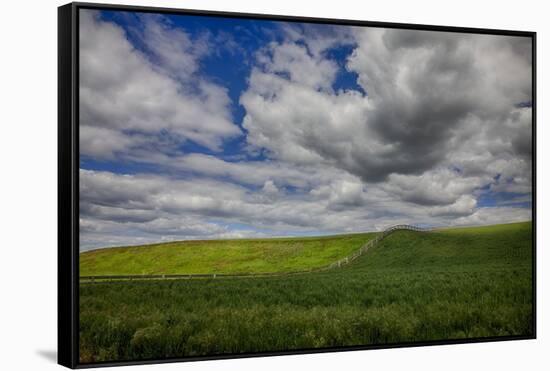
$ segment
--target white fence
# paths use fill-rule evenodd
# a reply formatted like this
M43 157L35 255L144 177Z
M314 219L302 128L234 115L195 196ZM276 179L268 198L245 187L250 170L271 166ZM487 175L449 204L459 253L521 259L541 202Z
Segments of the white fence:
M390 234L396 231L405 230L420 232L428 232L432 229L423 228L412 225L401 224L392 226L386 229L381 233L377 235L374 239L370 240L365 244L358 250L349 256L343 258L329 265L324 269L329 269L338 268L351 262L367 252L369 249L377 244Z
M341 267L348 264L367 252L372 247L376 245L393 232L403 230L407 230L419 232L428 232L432 229L421 228L416 226L403 224L390 227L378 234L375 238L370 240L349 256L343 258L326 266L303 271L266 273L261 273L221 274L175 274L153 275L126 275L94 276L80 276L80 283L89 283L107 281L158 279L215 279L216 277L223 278L280 276L300 274L314 272L324 271Z

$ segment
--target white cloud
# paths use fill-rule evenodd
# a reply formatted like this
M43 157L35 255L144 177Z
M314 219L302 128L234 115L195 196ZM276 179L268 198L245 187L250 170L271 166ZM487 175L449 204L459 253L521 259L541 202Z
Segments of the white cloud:
M504 207L485 207L477 210L471 215L455 219L449 224L456 225L463 225L468 226L483 225L507 223L524 221L532 219L532 213L531 209L524 208Z
M444 206L437 206L433 208L429 211L430 215L435 216L448 216L453 217L464 216L468 216L474 213L477 202L473 196L469 195L461 195L453 204Z
M349 91L332 94L320 91L301 83L287 80L283 77L253 69L250 78L249 88L241 97L240 101L247 111L242 125L248 130L247 141L254 147L266 149L272 157L287 162L309 165L323 163L340 165L335 159L341 158L345 161L352 161L349 150L360 143L355 138L364 138L366 128L363 122L370 104L360 92ZM374 144L373 150L384 150L384 145Z
M328 184L322 185L311 190L309 193L320 200L327 199L329 208L336 210L348 208L352 208L362 206L364 205L366 196L362 182L356 179L352 179L348 180L336 180Z
M385 181L390 174L419 175L438 166L452 166L467 168L476 162L484 176L497 176L489 170L496 161L515 161L530 150L530 108L516 108L517 103L531 100L530 40L526 38L401 30L353 28L356 46L348 60L347 70L358 75L358 82L368 95L355 91L331 91L335 74L318 67L322 61L332 62L323 57L323 53L308 54L304 45L285 42L270 45L270 53L260 53L258 67L251 71L248 90L240 97L247 113L242 125L248 130L247 140L253 147L267 150L272 157L282 161L300 164L321 164L334 166L359 176L366 182ZM307 46L309 39L292 36ZM507 67L502 67L502 60L511 61ZM323 78L325 83L308 83ZM530 156L523 156L527 163ZM293 71L309 71L307 74Z
M159 57L156 65L129 42L123 29L113 23L102 21L97 13L85 10L80 15L80 97L81 153L95 158L114 158L119 154L124 155L141 146L145 135L149 143L154 142L157 136L166 133L182 142L191 140L213 150L219 150L224 139L238 135L242 132L232 121L229 104L230 100L225 89L195 75L198 60L204 53L201 48L196 47L183 30L169 28L157 19L147 18L144 39ZM98 144L98 136L105 140ZM107 134L113 134L110 140Z
M190 35L181 29L174 27L170 20L162 16L150 14L141 15L143 29L138 28L141 38L147 47L149 51L157 61L157 65L168 72L174 77L186 82L199 70L199 59L208 54L209 54L208 35L204 34L197 39L191 39Z
M378 186L372 186L367 190L358 179L328 181L306 193L285 192L277 187L274 182L268 181L257 191L225 181L197 178L177 179L159 175L123 175L106 172L80 170L81 198L81 221L82 249L108 245L107 241L117 241L121 244L133 244L145 240L170 240L235 237L239 233L244 236L262 236L356 232L382 229L394 224L407 223L424 224L440 226L490 221L510 221L528 217L528 212L504 213L498 216L496 211L488 216L475 208L476 200L471 196L460 196L456 202L443 206L421 206L402 201L388 193ZM236 229L231 225L241 225L243 229Z
M231 104L226 89L200 75L200 60L210 53L210 36L192 36L162 17L140 16L141 28L137 33L148 53L135 49L120 26L101 20L94 12L81 13L81 154L97 159L110 159L122 165L133 162L142 173L129 175L82 169L80 173L81 201L81 243L83 248L186 239L336 233L378 230L394 224L409 223L438 226L488 224L531 219L531 209L515 207L520 202L527 202L531 191L531 108L516 105L530 100L530 45L521 38L375 29L284 25L284 40L268 44L258 52L240 101L246 112L241 129L231 121ZM245 134L248 147L230 161L220 155L181 152L181 145L189 139L215 152L221 150L226 139ZM502 207L478 207L477 197L501 192L519 193L514 199L503 198ZM347 72L355 76L362 90L332 88L339 74ZM344 63L330 59L329 48L346 45L354 50Z
M263 64L264 70L270 73L277 74L287 74L290 81L315 89L331 90L331 85L337 72L337 66L333 61L325 59L320 56L315 57L309 54L306 47L295 43L286 43L280 44L272 42L267 49L258 54L258 61Z
M467 177L456 171L445 168L438 168L425 172L421 175L409 175L391 174L383 187L390 193L401 200L423 205L449 205L455 203L462 196L472 194L474 190L492 182L492 178L487 176Z

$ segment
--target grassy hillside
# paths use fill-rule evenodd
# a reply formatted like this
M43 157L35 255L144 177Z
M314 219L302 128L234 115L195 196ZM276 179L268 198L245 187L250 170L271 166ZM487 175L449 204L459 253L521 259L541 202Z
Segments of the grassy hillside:
M356 264L357 268L367 269L371 272L401 270L406 271L420 269L424 271L442 270L465 271L478 270L481 265L485 269L523 268L531 266L531 239L532 223L513 223L480 227L447 229L429 233L421 233L409 231L397 231L370 250L368 258L358 260Z
M374 233L322 237L226 240L186 241L140 246L109 248L80 253L80 276L94 275L166 274L245 273L286 272L304 270L327 265L355 251L375 235Z
M450 339L503 336L526 336L532 334L531 222L488 227L448 230L430 233L396 232L348 266L330 271L300 275L256 278L115 282L110 283L80 284L80 358L82 362L190 356L213 354L252 352Z

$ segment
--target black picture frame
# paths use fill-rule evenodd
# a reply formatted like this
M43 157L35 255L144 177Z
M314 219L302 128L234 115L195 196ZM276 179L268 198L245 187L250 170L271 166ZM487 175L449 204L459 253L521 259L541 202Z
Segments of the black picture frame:
M536 85L536 32L479 28L458 27L321 18L181 9L76 2L58 7L58 363L69 368L80 368L223 359L317 353L405 347L536 339L536 254L537 237L536 152L536 128L537 108ZM532 38L532 111L533 115L532 124L532 220L533 224L532 241L533 335L488 337L453 340L429 341L330 348L319 348L271 352L214 355L194 357L106 362L87 364L79 364L79 189L79 122L79 35L79 9L114 10L150 13L188 15L201 15L215 17L285 21L358 26L497 35L519 36Z

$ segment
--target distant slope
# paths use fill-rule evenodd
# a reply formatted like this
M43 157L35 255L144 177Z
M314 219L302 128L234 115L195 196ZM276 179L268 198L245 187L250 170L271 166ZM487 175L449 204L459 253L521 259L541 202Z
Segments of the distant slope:
M228 240L187 241L128 247L107 248L80 253L80 276L103 275L164 274L247 273L290 272L321 267L351 254L376 235L376 233L367 233L320 237Z
M368 233L320 237L228 240L186 241L139 246L109 248L80 253L80 276L171 274L196 274L281 273L301 271L323 267L352 254L367 242L375 237L378 233ZM466 271L482 265L486 268L502 268L507 265L518 268L531 263L531 249L527 248L531 243L532 222L524 222L480 227L443 229L429 233L408 231L396 231L387 237L345 268L371 272L401 270L457 270Z
M397 231L386 238L352 264L349 268L373 271L412 270L432 270L447 271L451 269L464 271L477 270L480 265L486 269L511 267L516 268L529 267L531 263L532 229L532 222L517 223L465 228L443 229L428 233L423 233L407 231Z

